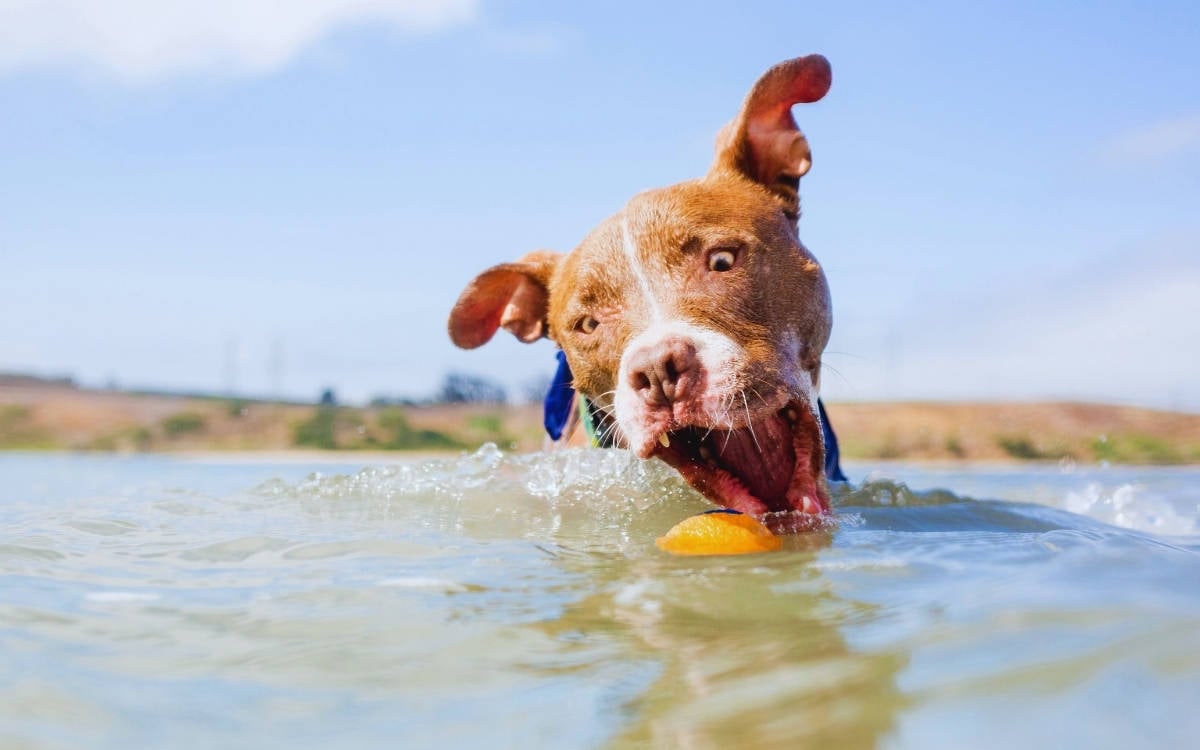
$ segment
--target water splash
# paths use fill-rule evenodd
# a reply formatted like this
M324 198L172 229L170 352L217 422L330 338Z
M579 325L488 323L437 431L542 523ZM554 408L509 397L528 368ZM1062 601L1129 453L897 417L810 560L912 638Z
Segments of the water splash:
M1113 487L1094 480L1081 490L1069 491L1064 498L1063 507L1068 511L1093 518L1117 527L1167 536L1185 536L1200 535L1200 502L1196 503L1193 513L1183 513L1178 506L1165 497L1136 483L1120 483Z
M938 489L918 491L912 489L905 483L891 480L872 478L857 486L847 483L840 483L834 486L833 504L835 508L842 507L918 507L944 505L954 503L963 502L969 499L945 490Z
M350 475L313 474L293 485L276 479L258 486L253 495L299 506L322 517L397 522L407 527L488 539L550 539L579 549L626 551L649 542L688 515L710 509L712 505L685 483L673 469L658 461L643 461L627 451L578 449L511 455L490 444L457 457L366 468ZM836 483L832 488L835 518L824 527L830 531L865 527L922 530L984 529L996 531L1038 531L1086 524L1083 518L1073 521L1064 511L1119 528L1168 536L1200 535L1200 510L1183 509L1138 483L1093 481L1079 489L1079 475L1070 475L1071 484L1056 484L1032 494L1026 486L1019 497L1026 502L982 500L943 489L915 489L908 484L873 474L859 485Z
M478 539L549 539L575 548L628 550L633 546L644 546L684 516L711 507L670 468L658 462L639 460L627 451L578 449L519 455L506 454L490 443L472 454L405 465L366 468L348 476L313 474L296 484L272 480L255 488L254 495L280 502L295 503L320 516L402 523L406 528L463 534Z
M404 465L365 468L351 475L312 474L295 485L273 479L252 491L257 496L300 505L324 517L403 521L409 527L464 534L476 538L552 539L559 543L594 551L607 548L626 552L645 546L687 516L714 508L665 463L639 459L629 451L577 449L527 454L506 454L490 443L471 454ZM855 526L862 520L852 513L805 524L803 529L832 531L842 525ZM921 502L922 495L892 484L898 502ZM883 493L882 484L868 492Z

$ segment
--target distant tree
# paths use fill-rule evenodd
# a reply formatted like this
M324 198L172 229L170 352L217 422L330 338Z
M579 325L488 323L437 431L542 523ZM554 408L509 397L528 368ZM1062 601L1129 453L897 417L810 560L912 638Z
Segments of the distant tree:
M464 373L450 373L445 376L437 400L444 403L488 403L499 404L507 401L507 393L504 387L500 384L483 377Z
M336 432L338 409L327 406L321 406L316 409L311 417L295 425L293 429L293 443L298 446L309 447L329 450L338 448Z
M327 388L322 391L318 404L322 406L337 406L337 399L334 390L330 388Z
M378 415L378 425L385 435L382 446L391 449L440 449L465 447L461 442L446 434L438 431L425 429L414 429L409 423L402 409L396 408L388 408Z
M182 412L166 417L161 424L167 437L173 438L192 433L201 432L205 426L205 419L203 415L193 412Z

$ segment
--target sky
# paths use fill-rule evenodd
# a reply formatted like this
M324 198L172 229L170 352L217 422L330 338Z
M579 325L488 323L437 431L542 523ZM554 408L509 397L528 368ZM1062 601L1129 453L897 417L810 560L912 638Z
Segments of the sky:
M463 286L478 272L536 248L568 250L637 191L701 176L711 161L713 139L759 74L782 59L819 51L833 62L833 86L825 100L793 110L813 149L813 169L802 181L801 239L823 264L834 299L834 324L821 383L825 399L1074 399L1200 411L1200 5L1194 2L976 3L540 3L486 0L317 0L210 2L202 0L0 0L0 370L72 375L83 385L190 389L309 399L331 386L344 401L432 394L448 371L480 373L518 390L550 375L553 344L524 345L503 334L478 351L456 351L445 334L446 315Z

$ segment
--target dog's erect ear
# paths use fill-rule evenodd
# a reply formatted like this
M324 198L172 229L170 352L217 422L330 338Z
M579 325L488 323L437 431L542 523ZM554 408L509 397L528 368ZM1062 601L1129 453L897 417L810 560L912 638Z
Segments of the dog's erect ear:
M723 128L717 138L716 159L709 175L732 169L765 186L781 198L786 213L795 220L799 212L798 182L811 166L811 153L806 139L799 130L791 112L792 105L819 101L832 85L830 63L822 55L810 55L783 62L769 69L756 83L746 98L737 117Z
M472 281L461 294L450 315L448 329L453 343L464 349L476 348L488 342L501 326L523 342L530 343L548 334L547 318L550 280L562 255L548 251L534 251L515 262L498 265L483 272Z

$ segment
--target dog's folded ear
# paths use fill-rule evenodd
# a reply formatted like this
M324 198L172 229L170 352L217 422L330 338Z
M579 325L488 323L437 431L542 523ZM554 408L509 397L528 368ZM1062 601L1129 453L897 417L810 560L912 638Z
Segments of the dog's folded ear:
M811 168L811 154L807 141L798 128L790 110L794 104L819 101L831 86L831 69L828 60L820 55L808 55L783 62L768 70L756 83L746 98L737 117L723 128L717 138L716 159L709 175L733 170L767 187L782 200L785 213L794 220L799 216L798 180Z
M551 278L562 256L550 251L534 251L514 262L497 265L478 275L462 292L449 317L448 328L452 342L463 349L476 348L488 342L501 326L526 344L548 335L547 313Z

